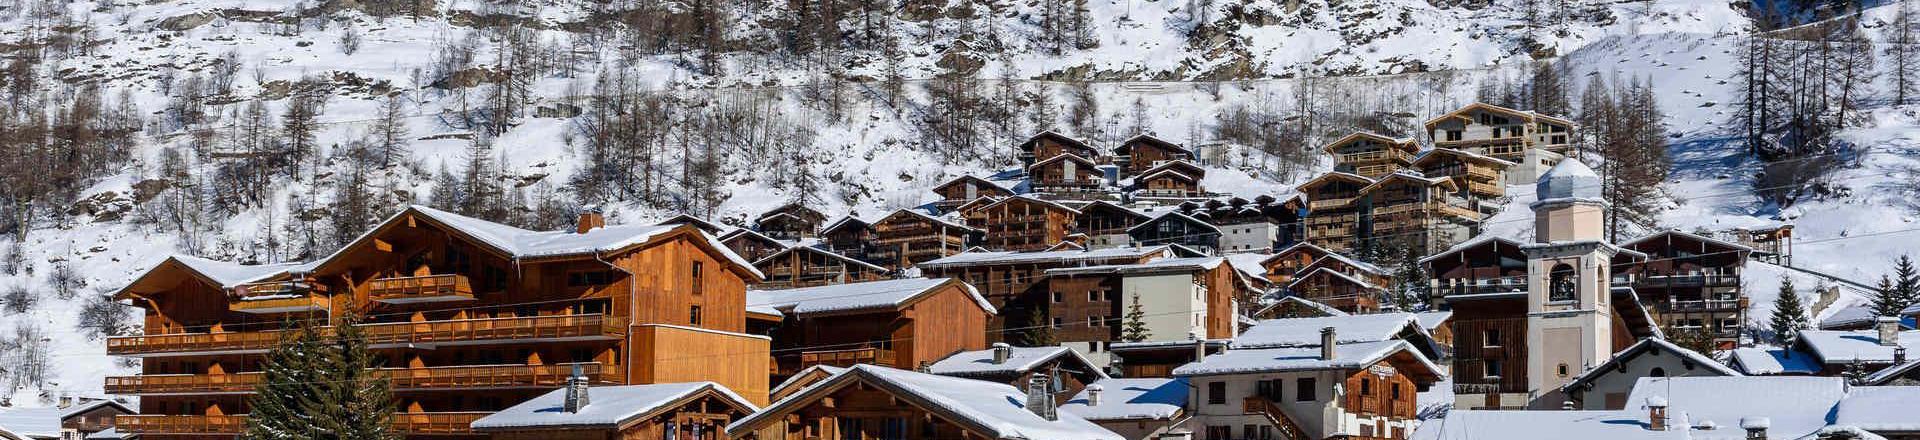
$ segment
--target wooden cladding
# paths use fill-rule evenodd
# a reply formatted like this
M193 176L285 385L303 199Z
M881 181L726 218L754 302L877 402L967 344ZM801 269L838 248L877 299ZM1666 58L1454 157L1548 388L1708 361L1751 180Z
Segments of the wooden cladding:
M576 364L555 365L497 365L414 368L390 368L378 370L391 381L393 388L399 390L445 388L498 388L531 387L546 388L563 386ZM106 378L105 390L110 394L142 395L214 394L252 393L260 383L262 374L254 372L232 374L182 375L144 375ZM578 364L582 375L594 382L620 382L619 370L607 368L598 363Z
M378 302L396 304L469 300L473 299L473 290L467 276L456 274L381 278L372 280L368 284L368 292L371 299Z
M119 415L114 418L117 432L132 434L163 435L168 434L238 434L244 432L247 415ZM399 432L410 434L464 434L472 432L470 425L473 421L490 414L486 412L442 412L438 413L396 413L392 415L392 426Z
M816 365L823 365L839 367L849 367L859 364L866 364L888 366L895 366L896 356L893 350L868 347L845 350L815 351L801 353L801 369Z
M559 315L417 322L360 324L370 343L378 344L506 341L521 339L595 338L614 339L624 334L624 319L590 313L590 315ZM107 340L108 354L123 356L225 352L263 352L277 345L283 331L268 331L166 334L113 337Z

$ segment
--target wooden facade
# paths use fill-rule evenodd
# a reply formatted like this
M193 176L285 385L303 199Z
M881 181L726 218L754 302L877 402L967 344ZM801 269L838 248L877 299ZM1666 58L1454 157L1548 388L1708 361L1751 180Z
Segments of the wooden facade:
M1217 227L1194 217L1176 212L1168 212L1160 216L1140 224L1128 230L1128 234L1134 243L1142 245L1181 245L1210 255L1220 249L1221 230Z
M984 224L985 235L984 246L989 249L1011 251L1020 251L1046 249L1067 239L1076 223L1078 211L1060 204L1025 196L1007 198L980 208Z
M1334 156L1335 172L1350 173L1370 178L1375 178L1396 172L1409 166L1414 156L1419 150L1419 146L1410 139L1396 139L1372 133L1356 132L1343 137L1323 147L1322 150Z
M782 240L795 240L814 237L826 220L826 216L818 211L798 203L790 203L764 213L755 220L756 230L770 237Z
M1360 229L1361 206L1358 202L1364 188L1374 183L1372 179L1357 174L1334 172L1324 174L1298 186L1297 190L1306 197L1309 213L1305 220L1304 240L1335 252L1349 252L1357 248Z
M1122 290L1122 277L1112 273L1090 273L1092 274L1052 275L1047 277L1047 313L1054 339L1060 343L1079 342L1102 344L1119 340L1122 323L1122 299L1118 296Z
M722 244L749 261L757 261L787 248L790 244L772 238L753 230L745 228L739 228L721 236L720 240Z
M883 267L810 246L793 246L755 262L754 266L766 275L766 279L758 285L767 288L792 288L880 280L891 277L891 272Z
M1113 150L1115 163L1128 175L1142 175L1148 170L1170 161L1190 161L1195 159L1193 152L1183 146L1148 135L1142 134L1127 140Z
M876 241L870 254L871 260L901 270L919 263L963 252L982 234L978 229L944 219L927 215L911 209L902 209L873 223Z
M885 261L873 259L871 254L875 249L878 239L876 231L869 222L850 215L836 220L826 226L820 231L821 247L828 251L854 259L868 262Z
M1283 285L1291 282L1294 275L1311 263L1334 253L1315 244L1302 242L1288 247L1263 260L1261 264L1269 280L1274 283Z
M1465 240L1481 220L1481 213L1472 208L1466 199L1455 193L1455 185L1451 179L1396 172L1382 177L1360 191L1365 200L1360 235L1367 246L1376 249L1404 250L1416 255L1429 255L1446 249L1456 242Z
M1295 295L1339 309L1348 313L1365 314L1379 311L1381 298L1386 294L1386 286L1375 284L1360 277L1349 275L1328 267L1317 267L1304 272L1287 285L1287 289Z
M1160 257L1174 256L1168 248L1156 247L1124 252L1120 250L1035 252L1028 258L989 259L949 263L936 260L920 265L923 276L957 278L975 287L999 312L988 323L988 342L999 342L1019 337L1021 334L1008 334L1003 329L1010 327L1018 328L1047 324L1030 322L1036 308L1044 304L1039 297L1048 284L1045 271L1054 268L1088 265L1136 264Z
M993 314L962 280L947 279L920 290L896 306L874 307L824 313L797 313L784 310L785 319L772 331L779 376L784 378L816 365L847 367L857 364L869 364L912 370L958 352L986 349L987 322ZM849 295L830 289L818 289L823 301ZM917 283L917 280L903 280L895 284ZM785 297L789 300L806 301L802 298Z
M998 384L875 367L863 366L830 377L731 426L728 431L730 438L744 440L872 439L928 440L941 439L1002 439L996 424L1017 417L1017 423L1060 425L1042 432L1068 434L1075 426L1058 421L1047 421L1032 413L1019 414L1025 396L1017 389ZM993 400L954 406L948 393ZM977 412L977 407L1007 405L1011 411Z
M1427 121L1424 125L1436 148L1460 149L1513 162L1518 162L1529 148L1538 148L1563 155L1569 154L1574 124L1566 119L1477 102Z
M1087 235L1093 243L1090 247L1119 246L1132 243L1127 236L1127 231L1133 227L1150 219L1148 215L1119 205L1104 201L1095 201L1079 208L1079 212L1076 218L1078 231ZM1122 239L1128 240L1122 243Z
M1445 177L1453 180L1461 195L1481 199L1503 198L1506 194L1504 176L1507 169L1515 165L1511 162L1462 150L1437 148L1423 153L1414 160L1412 168L1426 176L1435 177Z
M644 402L658 404L650 408L634 408L635 413L615 423L572 423L561 421L543 424L538 420L527 422L528 426L476 429L492 440L647 440L662 439L697 440L726 440L725 428L732 421L752 413L756 408L714 389L707 389L674 398L666 402ZM561 408L544 408L533 413L540 416L564 417L565 411L553 411ZM614 387L598 387L589 389L589 399L597 392L604 394L612 392ZM622 400L614 403L597 403L601 405L644 403L627 400Z
M264 353L276 344L287 319L324 319L349 313L367 317L360 323L396 380L396 426L409 435L469 433L459 420L471 420L557 386L549 372L581 365L597 371L595 383L631 383L664 376L717 381L757 399L765 399L765 361L755 370L751 358L765 358L766 341L744 334L744 286L758 281L758 273L720 249L695 225L581 228L584 232L531 232L416 206L401 212L325 260L277 276L227 283L173 259L142 276L116 295L146 309L145 335L109 338L108 354L145 357L140 376L107 378L120 392L142 396L140 412L121 431L155 437L186 433L229 438L243 420L249 388L224 393L205 388L243 380L261 367ZM324 310L301 308L282 313L235 311L245 292L285 288L290 285L307 296L324 296ZM642 328L659 325L696 330L698 344L654 345ZM677 358L744 356L743 360L674 371L655 360L670 348ZM537 251L513 247L521 234L542 236L528 241L571 240L607 244L601 247ZM595 213L583 217L582 225L600 224ZM631 234L646 234L645 240L625 240Z
M1613 271L1615 284L1629 283L1654 314L1660 325L1674 330L1700 332L1710 336L1726 349L1732 349L1737 343L1747 320L1746 311L1751 304L1743 289L1742 272L1752 251L1749 247L1695 234L1670 230L1649 235L1624 243L1622 247L1647 254L1648 259L1630 267L1616 267Z
M1097 163L1085 157L1069 153L1065 153L1042 160L1028 167L1029 187L1033 193L1051 199L1088 200L1098 198L1104 195L1107 182Z
M942 198L934 204L943 212L953 211L961 205L985 197L1009 197L1014 195L1010 190L998 184L972 175L962 175L937 186L932 190Z
M1061 134L1050 131L1043 131L1024 142L1017 147L1023 166L1030 166L1039 161L1050 159L1063 154L1070 154L1087 159L1092 159L1100 157L1100 152L1083 142Z

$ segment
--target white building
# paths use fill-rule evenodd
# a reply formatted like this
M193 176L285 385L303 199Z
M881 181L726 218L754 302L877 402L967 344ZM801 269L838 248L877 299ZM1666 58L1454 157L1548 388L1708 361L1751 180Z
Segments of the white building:
M1320 346L1229 350L1174 369L1172 374L1192 383L1187 428L1203 439L1274 439L1297 438L1322 439L1339 435L1386 438L1406 438L1417 426L1418 392L1445 378L1439 369L1407 342L1397 340L1335 344L1337 337L1331 329L1325 335L1325 343Z

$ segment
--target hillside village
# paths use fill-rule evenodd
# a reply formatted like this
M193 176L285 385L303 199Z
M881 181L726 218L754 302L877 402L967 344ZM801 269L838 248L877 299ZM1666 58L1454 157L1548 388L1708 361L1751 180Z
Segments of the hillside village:
M1791 259L1791 226L1698 233L1670 229L1614 243L1607 235L1602 177L1569 149L1567 119L1476 102L1425 122L1434 145L1361 132L1319 148L1336 165L1284 195L1210 192L1190 148L1143 134L1109 147L1045 131L1015 147L1021 167L990 175L957 177L934 188L938 201L873 217L832 215L796 202L765 212L748 227L725 227L686 213L649 224L610 224L598 209L584 206L568 231L531 231L422 206L404 208L321 260L253 266L175 255L137 277L113 296L145 311L143 334L106 338L107 353L142 359L138 375L105 377L108 399L80 399L44 409L0 409L0 438L229 438L297 428L300 418L275 419L292 345L305 338L342 338L371 373L340 376L392 400L385 430L407 438L588 438L1409 439L1526 438L1548 429L1601 438L1915 438L1920 414L1902 409L1920 397L1920 360L1906 355L1920 344L1920 303L1887 317L1832 319L1785 337L1756 333L1741 279L1750 261ZM1531 187L1532 240L1483 234L1484 223L1508 207L1506 190Z

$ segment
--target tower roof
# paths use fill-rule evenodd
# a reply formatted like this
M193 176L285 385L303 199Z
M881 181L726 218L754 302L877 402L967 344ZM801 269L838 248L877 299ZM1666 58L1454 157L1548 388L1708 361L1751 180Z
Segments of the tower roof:
M1599 200L1602 195L1600 178L1592 169L1577 159L1567 157L1540 177L1536 187L1537 194L1540 201L1560 199L1580 199Z

